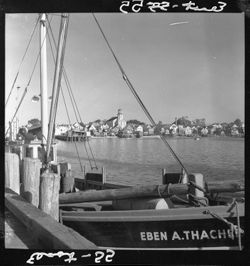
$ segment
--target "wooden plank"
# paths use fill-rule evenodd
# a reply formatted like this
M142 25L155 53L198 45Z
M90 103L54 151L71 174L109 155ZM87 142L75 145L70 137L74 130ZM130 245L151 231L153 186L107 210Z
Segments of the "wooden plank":
M86 203L81 203L65 204L60 204L60 208L64 210L83 209L82 210L86 209L89 210L87 209L92 209L96 211L101 211L102 207L101 205L95 203L85 202ZM111 206L112 206L112 202L108 205ZM103 205L105 205L104 203Z
M100 201L110 200L125 199L133 198L154 197L159 197L163 198L165 197L169 197L173 195L187 195L190 191L190 185L188 184L176 183L178 184L158 185L150 185L127 187L123 188L92 191L79 191L74 193L62 194L59 195L59 203L70 203L83 202ZM235 181L231 181L227 182L225 181L223 182L215 182L207 183L205 189L207 193L231 192L235 192L244 190L244 186L239 182Z
M207 182L207 185L206 189L208 193L213 193L230 192L235 192L244 191L244 186L241 182L235 181L215 181L211 182Z
M81 191L73 193L63 194L59 194L59 202L62 203L87 202L96 201L110 200L123 199L135 198L150 197L168 197L174 194L182 195L187 194L189 189L188 185L184 184L170 184L168 185L157 185L137 186L126 188L112 189L92 191Z
M47 249L98 249L98 247L88 240L72 229L65 226L57 222L47 214L43 212L34 206L29 203L19 195L10 189L6 188L5 191L5 205L30 231L43 247Z
M96 206L112 206L112 201L99 201L95 202L91 202L77 203L60 204L60 207L69 207L82 208Z

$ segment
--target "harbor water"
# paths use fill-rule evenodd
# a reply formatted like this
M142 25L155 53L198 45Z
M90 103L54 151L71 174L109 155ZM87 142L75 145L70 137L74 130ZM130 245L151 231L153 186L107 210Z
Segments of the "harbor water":
M103 165L107 172L107 181L118 183L135 185L152 184L158 184L162 182L162 169L164 168L169 172L180 172L180 167L173 157L170 152L160 139L156 137L145 137L140 139L134 138L129 139L117 138L92 138L89 142L91 151L87 142L75 142L57 141L58 156L59 160L68 161L72 166L72 170L75 176L82 177L81 166L85 165L87 170L96 165L100 170ZM177 138L169 138L168 141L172 148L185 166L189 173L202 173L207 181L212 181L235 180L244 181L244 138L222 137L205 137L198 140L191 138ZM86 147L89 155L93 152L95 161L89 162ZM76 146L80 157L81 165L78 158Z

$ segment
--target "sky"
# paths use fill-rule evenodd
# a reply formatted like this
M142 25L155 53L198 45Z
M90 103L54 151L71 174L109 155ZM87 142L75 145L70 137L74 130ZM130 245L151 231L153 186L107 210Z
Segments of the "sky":
M110 13L98 13L96 16L111 46L126 74L152 116L156 122L170 123L174 121L175 117L188 116L188 119L205 118L207 123L220 122L231 122L238 118L244 120L244 14L173 13L150 13L132 14ZM124 81L117 65L101 34L91 13L75 13L70 15L64 64L68 79L76 100L77 105L84 123L98 119L108 119L116 115L119 108L123 110L125 120L134 119L150 123ZM6 14L5 53L5 103L10 91L17 72L19 73L11 96L5 111L6 124L13 117L15 110L23 92L29 81L33 68L35 69L25 98L17 115L21 125L25 125L32 118L40 118L40 104L31 101L32 97L40 94L40 74L39 63L34 67L39 50L39 27L37 27L29 48L23 62L21 62L39 14ZM53 84L54 66L49 41L47 39L48 75L48 94L50 96ZM56 123L68 123L66 109L60 94ZM57 42L60 19L59 14L49 14L49 19ZM65 83L63 78L62 87L64 93L71 122L76 121Z

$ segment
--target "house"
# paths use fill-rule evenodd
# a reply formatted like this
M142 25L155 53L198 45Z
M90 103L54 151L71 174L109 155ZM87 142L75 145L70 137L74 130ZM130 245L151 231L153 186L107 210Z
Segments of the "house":
M92 134L90 135L95 135L96 131L97 131L94 125L91 123L87 129L87 131L88 131Z
M165 128L163 126L160 130L161 135L162 134L165 134Z
M106 123L109 127L110 128L118 127L120 130L121 128L121 130L125 128L127 123L126 122L123 116L122 109L118 109L118 113L117 116L115 116L106 121Z
M135 132L143 132L143 127L144 126L140 125L135 128Z
M143 127L143 135L149 135L149 129L153 127L152 126L148 124L145 124L141 127Z
M55 128L55 135L57 136L58 135L62 135L66 133L70 128L70 126L66 125L57 125Z
M203 128L201 130L201 135L203 136L207 136L208 132L208 131L207 127Z
M187 126L185 129L185 135L187 136L191 136L192 135L192 131L191 127Z
M154 128L149 128L148 131L148 135L154 135Z
M217 128L217 124L213 124L211 127L210 132L212 135L216 133L215 132Z
M243 122L242 125L243 132L245 132L245 124Z
M83 130L83 127L77 122L76 121L73 125L73 127L74 129Z
M170 126L170 131L172 135L178 134L177 133L177 131L178 127L175 123Z
M106 125L107 124L109 128L114 128L116 125L117 120L117 116L113 116L115 117L112 117L106 121Z
M165 131L165 135L169 135L170 133L170 132L168 128L166 128Z
M231 129L231 135L234 136L238 136L239 134L238 126L234 124Z
M178 134L180 135L184 135L185 134L185 130L183 126L184 125L178 125Z
M127 125L123 130L125 133L129 134L133 134L133 127L131 125Z
M197 133L198 135L198 128L195 126L194 126L190 129L192 130L192 134L196 135Z

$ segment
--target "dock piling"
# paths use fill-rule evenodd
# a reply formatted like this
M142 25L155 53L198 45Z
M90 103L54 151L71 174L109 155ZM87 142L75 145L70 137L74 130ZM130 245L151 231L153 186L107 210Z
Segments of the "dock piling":
M17 193L20 194L20 177L19 162L19 158L17 154L13 153L6 152L5 155L5 187L7 187L11 189Z
M40 176L40 170L42 166L41 162L39 159L31 158L24 158L23 161L23 181L21 189L21 195L30 203L37 207L38 207L39 203L39 196Z
M59 221L59 199L60 179L60 175L46 171L41 175L40 188L40 199L39 208L43 211L51 216L56 220Z

